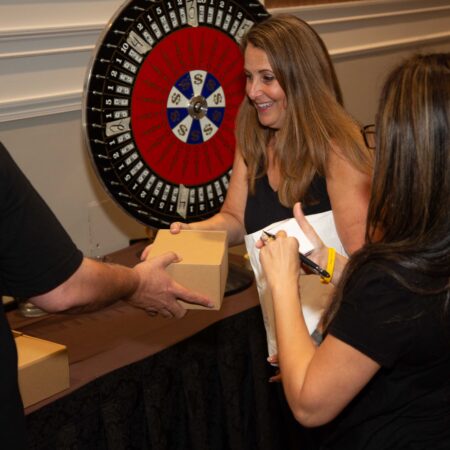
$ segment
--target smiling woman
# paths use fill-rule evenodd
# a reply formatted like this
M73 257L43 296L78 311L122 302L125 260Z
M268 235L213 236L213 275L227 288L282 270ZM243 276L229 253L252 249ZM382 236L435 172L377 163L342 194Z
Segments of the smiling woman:
M249 194L245 210L245 225L247 233L252 233L276 221L292 217L292 207L300 198L306 215L323 213L332 209L339 237L346 252L350 253L362 244L365 213L367 206L371 156L364 144L359 127L342 107L341 93L330 57L321 38L307 23L291 15L275 16L251 28L243 40L246 77L246 97L241 106L238 117L236 132L239 150L245 163L248 179Z

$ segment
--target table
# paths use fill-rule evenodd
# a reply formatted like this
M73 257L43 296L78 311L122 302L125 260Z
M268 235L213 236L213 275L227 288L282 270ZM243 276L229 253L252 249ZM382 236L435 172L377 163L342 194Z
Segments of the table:
M272 450L298 448L304 434L293 419L284 400L280 384L267 382L273 371L266 361L267 352L265 334L255 285L244 291L225 298L221 311L189 311L182 320L153 317L122 302L96 313L73 315L53 315L32 319L21 318L16 311L7 314L13 328L26 334L64 344L68 347L71 388L26 409L32 450L71 449L89 450L114 449L195 450ZM135 262L137 247L133 247L113 255L112 259L127 264Z

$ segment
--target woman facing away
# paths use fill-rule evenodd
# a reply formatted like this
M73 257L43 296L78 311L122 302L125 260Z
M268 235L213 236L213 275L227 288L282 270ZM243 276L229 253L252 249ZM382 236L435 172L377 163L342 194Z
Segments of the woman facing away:
M208 220L187 224L176 222L171 224L171 232L176 233L183 229L208 229L227 230L230 246L242 243L246 233L253 233L275 222L292 217L292 205L301 200L306 215L330 212L333 233L337 233L346 252L351 253L363 244L368 201L370 189L371 153L366 149L358 126L342 107L341 94L333 67L324 43L312 28L294 15L274 16L253 26L243 40L242 47L244 54L246 82L246 97L241 106L236 122L237 145L231 178L225 201L220 212Z
M324 426L316 430L321 442L320 449L384 449L450 449L450 88L450 53L410 57L390 74L382 91L376 122L376 153L371 197L369 205L365 245L348 260L342 256L336 256L332 282L338 285L336 296L325 317L325 338L319 347L313 343L306 329L301 307L301 293L298 288L298 242L279 231L275 240L260 244L260 256L274 300L280 365L284 390L291 408L298 421L308 427ZM294 213L301 227L314 242L316 248L311 257L318 263L330 267L329 253L296 204Z

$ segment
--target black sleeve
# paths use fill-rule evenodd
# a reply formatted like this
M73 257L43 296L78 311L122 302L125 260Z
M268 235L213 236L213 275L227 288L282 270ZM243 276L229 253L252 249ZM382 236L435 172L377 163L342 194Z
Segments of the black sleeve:
M50 209L15 163L3 145L0 142L0 294L10 295L18 297L29 297L47 292L58 286L69 278L78 268L82 262L83 256Z
M390 368L406 350L411 343L411 322L410 318L413 313L408 307L408 292L403 288L392 278L369 264L355 274L345 290L342 303L335 317L328 330L330 334L360 351L381 365Z

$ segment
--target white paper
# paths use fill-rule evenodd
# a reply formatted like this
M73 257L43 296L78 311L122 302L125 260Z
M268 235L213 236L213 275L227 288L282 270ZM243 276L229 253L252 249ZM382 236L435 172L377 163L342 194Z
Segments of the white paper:
M245 236L245 243L250 262L254 272L267 336L268 356L277 354L276 332L272 297L267 285L265 275L259 260L259 250L254 246L260 238L264 230L274 233L280 230L285 230L288 236L295 236L299 241L300 250L304 253L308 253L314 248L299 226L294 218L274 223L267 227ZM333 289L331 285L320 283L320 277L313 275L300 276L300 283L302 310L308 330L310 334L314 331L327 304ZM335 248L338 253L345 254L343 247L337 234L332 211L307 216L308 220L322 240L327 246Z
M298 240L299 244L299 249L303 254L307 254L311 252L314 248L311 242L306 236L303 231L299 226L295 218L291 218L277 222L263 229L275 235L279 231L286 231L287 236L294 237Z

